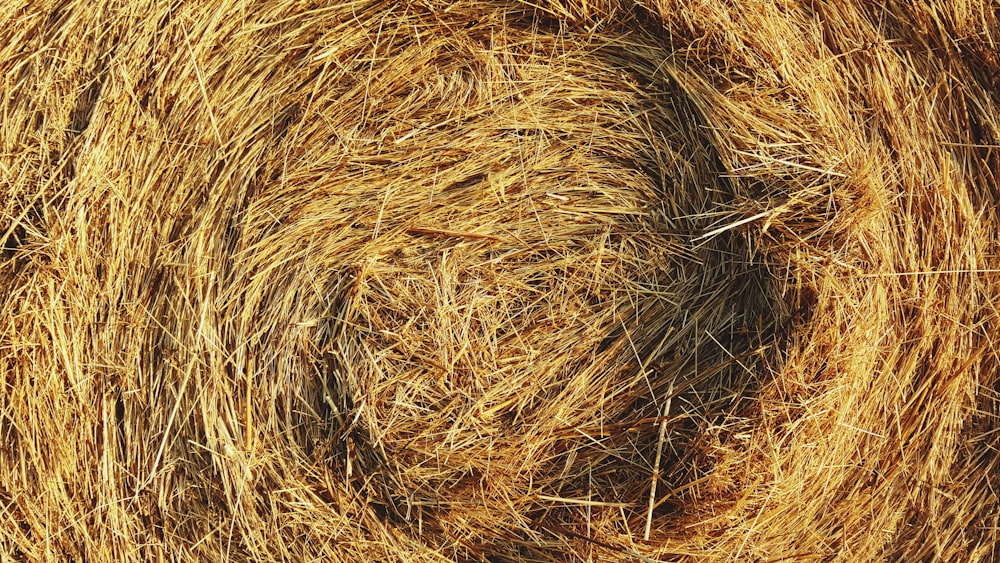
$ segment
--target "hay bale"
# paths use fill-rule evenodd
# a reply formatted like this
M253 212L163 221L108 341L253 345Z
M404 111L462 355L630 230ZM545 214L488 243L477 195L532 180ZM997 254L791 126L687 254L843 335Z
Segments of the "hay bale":
M10 5L1 20L4 122L0 219L0 361L5 377L0 393L0 553L17 560L457 560L494 561L730 559L994 559L997 547L997 308L997 102L996 13L986 3L868 6L860 2L632 4L616 2L257 2L215 6L131 1Z

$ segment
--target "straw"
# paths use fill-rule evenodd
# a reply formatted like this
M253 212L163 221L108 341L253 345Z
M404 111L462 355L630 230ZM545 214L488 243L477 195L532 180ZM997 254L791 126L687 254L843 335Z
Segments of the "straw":
M573 0L426 2L256 0L215 2L8 2L0 10L0 559L22 561L463 561L996 560L998 555L998 327L1000 104L997 12L989 2L634 2Z

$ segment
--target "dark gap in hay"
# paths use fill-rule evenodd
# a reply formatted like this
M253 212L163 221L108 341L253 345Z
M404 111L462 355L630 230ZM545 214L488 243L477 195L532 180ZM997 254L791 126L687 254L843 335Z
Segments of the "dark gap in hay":
M542 29L555 34L570 31L582 33L619 33L632 29L633 24L637 27L653 30L659 27L656 14L652 6L645 2L621 2L617 0L600 0L596 2L577 3L560 0L536 2L519 0L529 11L532 21L537 22Z
M13 258L15 254L21 247L24 243L27 235L25 228L21 224L17 224L10 229L10 234L6 236L0 248L0 252L3 252L3 257L8 260Z
M89 125L94 110L100 97L107 70L106 69L99 69L94 73L96 77L92 82L79 96L70 117L70 133L77 135L82 135Z
M121 389L119 389L116 396L114 406L114 416L115 436L120 452L121 459L126 459L128 455L128 445L126 439L126 415L125 402L123 398Z

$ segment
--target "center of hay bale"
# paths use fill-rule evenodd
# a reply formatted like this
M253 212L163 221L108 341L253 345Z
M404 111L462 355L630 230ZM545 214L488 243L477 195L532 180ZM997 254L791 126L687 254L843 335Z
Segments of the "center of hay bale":
M311 148L306 165L283 173L282 186L260 196L250 215L272 215L281 225L259 247L296 250L286 258L302 265L291 286L316 288L327 297L314 305L308 348L318 375L303 393L326 420L335 453L330 463L382 507L383 515L420 534L432 529L474 544L498 530L531 530L530 519L559 513L558 521L617 526L620 509L648 496L661 422L668 421L671 437L660 472L679 483L692 473L700 450L677 447L695 434L693 427L729 414L756 386L752 352L772 342L776 317L764 275L735 236L698 240L729 195L692 110L656 67L669 56L649 37L590 37L511 25L516 13L451 14L446 21L395 22L376 47L341 35L330 49L342 61L355 61L364 83L343 82L340 90L297 117L308 126L288 126L297 146Z

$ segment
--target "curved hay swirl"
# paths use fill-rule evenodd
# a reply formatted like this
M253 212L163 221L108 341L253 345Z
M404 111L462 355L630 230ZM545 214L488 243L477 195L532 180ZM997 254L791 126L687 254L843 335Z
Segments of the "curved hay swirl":
M1 116L0 159L0 514L0 553L24 560L442 560L827 559L990 559L997 547L997 308L998 24L989 3L855 5L847 2L646 3L645 9L618 2L303 2L283 0L213 4L106 1L10 4L0 8Z

